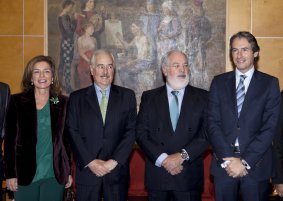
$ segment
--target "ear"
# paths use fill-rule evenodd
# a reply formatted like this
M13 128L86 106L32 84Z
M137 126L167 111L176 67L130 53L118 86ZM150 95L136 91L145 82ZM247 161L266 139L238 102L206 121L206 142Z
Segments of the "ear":
M258 57L259 53L260 52L254 52L254 58Z
M167 74L167 70L165 66L163 66L162 69L163 74L166 78Z
M93 70L94 70L91 64L90 66L89 69L90 67L90 72L93 77L94 74Z

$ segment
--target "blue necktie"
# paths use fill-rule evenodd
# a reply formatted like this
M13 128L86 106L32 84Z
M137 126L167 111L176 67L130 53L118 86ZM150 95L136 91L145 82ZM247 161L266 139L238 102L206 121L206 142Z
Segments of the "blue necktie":
M240 80L238 85L236 89L236 93L237 105L238 118L240 117L240 113L242 108L245 97L245 90L244 81L246 77L245 75L240 75ZM240 151L238 138L237 136L234 146L234 152L236 153L240 153Z
M240 75L240 80L236 90L237 107L238 116L239 118L240 114L243 104L245 97L245 90L244 81L246 77L245 75Z
M177 91L173 91L171 92L173 96L173 97L171 101L170 108L170 117L173 129L175 131L177 124L179 116L179 109L178 102L178 98L177 96L179 92Z

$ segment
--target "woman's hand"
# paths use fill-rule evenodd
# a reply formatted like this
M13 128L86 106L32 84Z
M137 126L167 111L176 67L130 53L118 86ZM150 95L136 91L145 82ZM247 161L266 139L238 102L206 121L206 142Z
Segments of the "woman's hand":
M72 183L73 183L73 179L71 175L69 175L68 180L69 181L65 184L65 188L67 188L71 187Z
M13 191L13 192L17 191L18 186L17 179L18 178L9 178L11 179L6 179L6 181L7 189Z

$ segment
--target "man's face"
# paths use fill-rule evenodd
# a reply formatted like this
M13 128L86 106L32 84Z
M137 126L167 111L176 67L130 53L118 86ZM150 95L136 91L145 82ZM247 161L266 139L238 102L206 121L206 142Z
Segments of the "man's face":
M236 66L236 67L240 72L245 73L249 70L254 66L254 58L258 56L258 52L253 52L251 45L247 40L246 38L235 38L233 42L232 43L232 48L231 50L233 61Z
M178 90L183 88L186 87L189 82L189 70L187 58L183 54L179 52L175 52L170 55L168 59L168 64L167 66L163 66L162 69L163 73L166 78L166 81L169 85L171 87L175 90Z
M101 53L97 55L96 58L95 64L92 65L90 69L91 70L91 74L93 77L94 81L100 88L104 89L112 83L114 76L114 67L113 60L111 56L111 55L105 53Z

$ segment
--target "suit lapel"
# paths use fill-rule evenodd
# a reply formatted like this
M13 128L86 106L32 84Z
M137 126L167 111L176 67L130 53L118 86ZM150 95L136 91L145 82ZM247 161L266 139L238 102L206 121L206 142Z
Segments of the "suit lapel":
M112 85L110 90L109 99L108 101L106 115L105 120L105 124L106 126L108 121L111 122L111 119L116 117L113 117L113 115L117 114L113 111L116 111L120 106L119 107L120 94L118 88L114 85Z
M34 94L34 89L22 94L21 99L21 107L19 107L25 115L21 115L25 118L20 121L26 122L33 127L31 131L32 131L31 135L36 136L37 134L37 117L36 104Z
M260 82L260 77L258 75L257 71L255 70L250 83L248 88L242 108L241 112L241 116L244 116L248 109L248 105L249 107L255 96L262 87L259 86L263 83Z
M61 117L62 106L63 108L62 103L63 105L62 100L59 99L59 103L55 104L50 101L49 100L50 108L51 123L52 135L52 140L54 141L55 138L54 138L57 134L58 129L55 128L58 128L58 123L59 125L61 121L60 115Z
M227 79L225 84L226 86L226 93L224 93L222 94L227 94L227 103L231 103L231 112L232 110L234 117L235 115L235 119L238 119L237 107L236 94L236 84L235 71L232 71L232 72L228 74Z
M157 94L155 101L156 108L157 108L161 109L158 111L159 115L157 116L161 118L161 121L159 122L164 122L164 125L162 126L167 126L166 130L167 129L169 129L173 132L174 132L173 129L170 117L169 104L168 99L166 86L163 86L160 91L160 94Z
M101 122L99 122L103 124L102 116L101 113L98 100L95 89L93 85L89 86L86 92L86 101L90 106L93 111L93 114L96 115Z
M192 87L189 85L187 85L187 86L185 89L183 98L181 107L180 114L176 128L175 132L177 132L179 130L183 130L182 126L187 126L189 121L190 122L191 122L190 117L193 116L188 114L192 114L192 111L194 111L195 96L195 92L194 92Z

